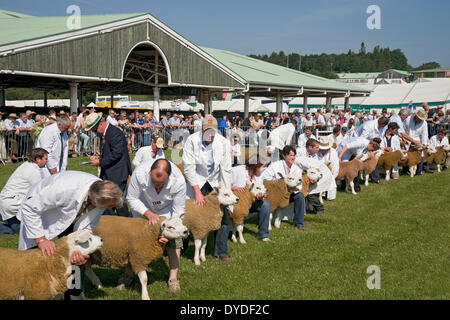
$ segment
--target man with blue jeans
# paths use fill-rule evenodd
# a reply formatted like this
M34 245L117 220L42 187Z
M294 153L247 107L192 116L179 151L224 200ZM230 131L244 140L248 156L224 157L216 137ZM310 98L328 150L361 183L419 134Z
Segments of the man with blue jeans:
M284 176L288 175L291 173L296 174L301 177L302 175L302 170L295 164L294 164L296 156L296 149L293 147L288 145L283 148L281 155L283 160L278 161L274 162L264 171L263 176L263 180L274 180L280 178L279 173L280 173ZM294 210L293 223L295 228L299 230L304 230L305 201L304 195L300 192L301 188L301 183L295 190L291 190L290 201L294 203Z

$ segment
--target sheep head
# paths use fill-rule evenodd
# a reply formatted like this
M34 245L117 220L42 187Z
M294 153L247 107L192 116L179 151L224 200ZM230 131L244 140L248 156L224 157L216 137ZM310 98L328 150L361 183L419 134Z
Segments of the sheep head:
M227 206L236 205L239 203L239 199L232 191L230 187L226 187L222 182L219 184L219 188L217 191L219 202L221 205L227 207Z
M366 161L368 158L368 157L367 153L363 153L359 154L354 158L362 162Z
M427 145L426 148L429 154L433 154L437 152L437 150L434 146L430 145Z
M83 230L79 230L72 233L67 236L67 241L69 249L69 255L76 251L80 252L83 255L89 255L98 250L102 248L103 243L101 237L92 234L87 231Z
M384 152L384 151L380 149L373 152L374 157L378 159Z
M450 145L446 144L447 145L443 145L443 147L442 147L445 152L450 152Z
M407 150L400 150L401 154L402 154L402 158L407 158L408 155Z
M278 172L279 176L284 179L285 182L288 188L289 189L293 189L300 185L302 181L301 178L301 176L297 176L297 175L291 172L287 175L285 177L282 173Z
M189 234L187 227L183 225L181 217L184 215L176 215L178 216L173 216L169 218L167 218L163 221L161 223L161 234L169 240L181 238L186 238Z
M249 189L255 196L262 193L265 197L267 194L267 190L262 182L260 183L257 182L250 184Z
M307 168L306 174L309 179L309 180L314 181L319 181L323 176L322 171L321 173L320 168L316 167L312 167L308 169Z

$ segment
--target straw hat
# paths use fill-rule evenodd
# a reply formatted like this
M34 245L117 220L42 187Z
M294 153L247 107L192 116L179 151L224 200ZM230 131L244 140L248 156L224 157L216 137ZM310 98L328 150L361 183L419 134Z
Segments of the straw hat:
M415 113L415 117L416 116L420 119L424 121L428 120L427 119L427 114L425 110L421 109L419 110Z
M14 118L18 118L18 116L14 113L10 113L9 116L10 117Z
M161 149L164 148L164 140L160 137L157 138L155 143L157 148Z
M206 115L203 120L202 123L202 131L204 131L208 129L213 129L217 130L218 127L216 118L211 115Z
M94 112L94 113L89 114L86 119L86 126L85 131L89 131L90 130L100 121L102 117L102 113L101 112L97 113Z
M331 148L332 146L332 142L326 137L318 137L319 149L322 150L327 150Z

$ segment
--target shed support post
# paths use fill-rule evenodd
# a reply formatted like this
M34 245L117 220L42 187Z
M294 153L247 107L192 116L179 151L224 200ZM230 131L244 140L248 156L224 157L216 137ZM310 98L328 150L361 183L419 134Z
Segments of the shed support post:
M78 83L70 83L70 113L77 112L78 102L77 104L78 88Z
M153 90L153 112L154 116L156 119L156 121L159 121L160 117L160 88L158 87L154 87Z
M308 112L308 96L306 95L304 96L303 97L303 114L305 114L305 116Z
M244 97L244 119L248 118L249 114L249 104L250 94L249 92L245 92Z

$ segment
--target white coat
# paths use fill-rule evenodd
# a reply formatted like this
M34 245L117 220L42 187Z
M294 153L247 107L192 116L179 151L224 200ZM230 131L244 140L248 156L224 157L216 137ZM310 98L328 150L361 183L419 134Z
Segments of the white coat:
M30 187L50 174L48 170L39 168L36 163L29 162L25 162L17 168L9 178L6 184L0 194L0 217L5 221L17 215L20 206Z
M152 146L144 146L146 147L142 147L137 151L132 163L135 167L135 168L139 166L142 163L147 161L160 159L165 157L164 153L162 149L159 149L154 158L152 155Z
M279 149L280 150L282 150L286 145L290 145L296 129L292 123L288 123L278 127L271 132L269 137L269 141L270 141L269 145Z
M430 138L430 142L429 142L432 146L437 147L447 145L449 145L449 141L447 137L445 137L441 140L443 141L439 141L439 135L435 135Z
M339 145L337 148L337 153L339 157L339 155L344 146L347 146L347 150L343 155L341 159L343 161L348 161L352 156L356 156L361 153L363 153L366 149L370 141L368 139L360 137L354 137L347 140L343 140Z
M232 185L241 188L245 187L247 184L256 183L254 182L262 183L263 181L263 176L262 172L260 176L253 176L250 180L250 177L247 170L245 165L240 165L232 168Z
M232 166L231 151L231 146L229 141L218 133L216 133L212 145L214 164L213 170L211 174L208 173L207 163L207 159L202 158L202 151L206 149L203 143L202 132L200 131L189 136L184 145L182 160L183 161L184 173L188 184L186 192L188 198L193 198L194 194L192 186L198 185L200 189L208 181L212 188L219 187L219 182L223 182L225 186L230 187L231 185L231 170Z
M336 185L335 180L331 172L327 166L322 162L316 158L306 157L300 157L295 158L295 163L302 171L311 168L319 168L322 174L322 178L315 184L310 184L308 194L315 194L328 191L328 190L335 189Z
M405 132L412 138L416 140L419 140L422 144L427 145L428 143L428 130L426 121L421 120L417 125L414 121L414 115L410 115L405 121Z
M161 216L170 217L173 215L183 214L185 212L186 190L186 182L183 175L176 165L171 162L171 175L159 195L156 191L151 181L150 172L151 167L155 160L151 160L143 163L134 170L128 187L127 196L127 200L131 208L133 217L142 217L148 209Z
M290 172L287 171L287 166L284 160L278 160L280 161L272 162L269 166L269 167L265 169L262 175L263 180L275 180L280 178L279 172L280 173L284 176L288 175L290 173L296 174L300 177L302 177L302 169L300 169L294 162L290 168ZM300 191L302 187L301 183L293 193L296 193Z
M378 120L373 120L365 122L354 132L353 136L356 136L364 138L370 140L377 137L380 137L383 130L378 128Z
M332 171L333 178L336 178L339 172L339 162L338 155L336 149L332 148L329 148L326 153L322 155L319 150L318 154L317 152L317 158L315 158L325 164L330 163L331 169L332 167L331 173Z
M400 140L401 139L397 136L399 135L395 135L391 136L391 145L392 151L396 151L401 149ZM381 147L384 148L388 147L388 142L386 137L384 133L383 136L381 138Z
M44 148L48 153L48 161L46 166L49 170L55 168L56 168L59 173L59 166L61 154L61 148L63 148L63 160L62 164L61 171L65 171L67 166L68 154L68 137L67 132L64 132L63 137L63 142L61 146L61 139L60 134L61 132L58 127L56 122L45 127L41 132L36 143L36 147Z
M316 138L312 133L309 138L306 135L306 133L304 133L300 135L297 142L297 146L301 148L306 146L306 143L308 139L316 139Z
M74 221L86 198L91 184L101 179L88 173L77 171L66 171L45 178L32 186L28 192L19 210L17 217L21 222L19 241L19 250L26 250L36 246L34 239L44 236L49 240L55 238L68 228ZM85 230L92 233L92 229L97 225L104 210L104 209L95 208L80 217L74 226L74 231L81 230Z

